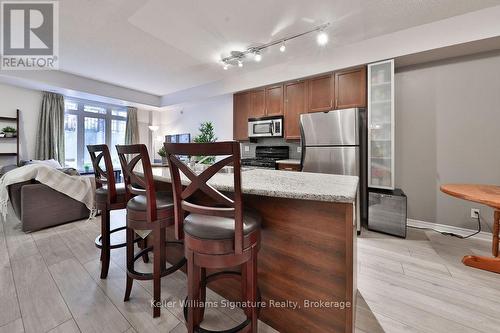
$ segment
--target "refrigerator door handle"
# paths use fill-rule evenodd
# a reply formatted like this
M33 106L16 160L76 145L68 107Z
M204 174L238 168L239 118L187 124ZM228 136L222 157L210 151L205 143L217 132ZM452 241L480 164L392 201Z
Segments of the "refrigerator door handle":
M300 164L301 168L301 172L303 169L304 161L306 150L306 145L305 138L302 121L300 121L299 124L300 135L301 141L300 139L301 151L301 160Z

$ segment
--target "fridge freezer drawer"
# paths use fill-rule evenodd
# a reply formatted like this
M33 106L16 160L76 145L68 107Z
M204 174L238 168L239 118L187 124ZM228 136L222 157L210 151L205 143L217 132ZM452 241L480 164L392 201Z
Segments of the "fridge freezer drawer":
M332 174L359 176L359 147L307 147L309 146L303 148L304 159L302 172L308 172Z
M407 199L403 192L396 190L394 194L375 192L369 192L368 224L368 228L371 230L385 233L401 237L406 238L407 218Z

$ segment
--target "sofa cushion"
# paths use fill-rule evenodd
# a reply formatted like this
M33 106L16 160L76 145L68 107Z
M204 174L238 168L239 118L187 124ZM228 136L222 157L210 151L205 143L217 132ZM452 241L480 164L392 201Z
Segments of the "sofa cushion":
M17 168L17 165L13 164L14 165L7 165L0 167L0 177L4 175L6 173L12 170Z

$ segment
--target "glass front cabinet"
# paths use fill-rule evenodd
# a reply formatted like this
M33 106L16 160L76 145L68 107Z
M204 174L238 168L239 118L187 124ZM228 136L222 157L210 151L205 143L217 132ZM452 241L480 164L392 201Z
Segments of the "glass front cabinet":
M373 188L390 189L394 189L394 60L388 60L368 65L368 186Z

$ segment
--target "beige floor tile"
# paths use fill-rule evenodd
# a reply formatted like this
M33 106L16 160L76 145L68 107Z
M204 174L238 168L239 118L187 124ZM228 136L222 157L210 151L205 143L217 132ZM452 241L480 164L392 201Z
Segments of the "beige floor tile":
M45 332L72 318L66 305L43 260L42 256L38 255L34 255L23 259L19 259L12 262L12 268L24 326L26 332Z
M65 322L51 330L47 333L79 333L80 331L78 327L73 319L72 319Z
M19 318L5 325L0 327L0 333L22 333L26 331L24 331L23 322L21 318Z
M111 332L122 333L130 327L128 322L95 282L79 262L74 259L69 259L50 266L49 268L55 281L63 296L78 326L82 332Z

